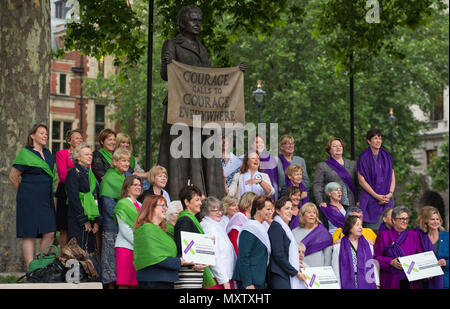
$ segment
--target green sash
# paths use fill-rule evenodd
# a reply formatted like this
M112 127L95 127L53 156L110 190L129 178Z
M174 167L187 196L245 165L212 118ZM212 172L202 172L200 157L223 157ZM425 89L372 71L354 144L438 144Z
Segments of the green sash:
M94 221L99 215L99 211L97 203L96 203L94 198L93 193L96 187L96 180L95 176L90 168L89 169L88 175L89 179L89 183L90 191L86 193L79 192L79 196L82 206L84 210L84 214L87 216L90 221Z
M111 153L103 148L100 148L99 151L111 166L112 166L112 153Z
M100 185L100 197L107 196L115 199L119 199L123 183L125 179L125 176L121 174L114 168L109 168L111 169L108 169L103 178Z
M174 226L168 223L167 226L167 231L168 229L167 234L172 238L174 238Z
M134 156L130 156L130 161L129 159L130 167L130 168L134 170L135 166L135 158Z
M169 236L158 226L152 223L145 223L134 232L134 258L133 263L136 270L139 270L149 266L157 264L169 257L177 257L177 248L173 239Z
M216 285L215 281L213 277L209 268L210 267L208 267L204 269L203 276L203 288L207 289L208 288L212 286ZM200 234L204 234L204 232L200 224L195 216L187 210L184 210L178 214L178 219L185 216L189 217L193 222L197 228L200 233Z
M127 198L121 198L117 203L115 207L113 212L114 216L113 217L116 224L118 224L116 216L119 216L121 220L125 222L132 229L134 228L134 224L137 216L138 215L138 211L135 205Z
M37 167L42 169L51 177L53 181L53 186L58 178L56 171L56 164L54 164L53 171L50 168L46 161L44 160L39 156L38 156L27 148L22 148L17 155L15 159L12 164L24 165L33 167Z

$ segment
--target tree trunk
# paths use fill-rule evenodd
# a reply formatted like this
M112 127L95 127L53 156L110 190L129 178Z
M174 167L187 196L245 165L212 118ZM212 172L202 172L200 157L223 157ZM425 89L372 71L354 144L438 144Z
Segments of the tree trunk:
M0 0L0 7L0 150L0 272L8 272L25 271L25 267L20 240L16 238L16 193L13 189L8 177L13 160L20 149L25 145L28 132L32 125L38 123L48 124L49 116L50 70L51 45L50 0L17 1L13 0Z

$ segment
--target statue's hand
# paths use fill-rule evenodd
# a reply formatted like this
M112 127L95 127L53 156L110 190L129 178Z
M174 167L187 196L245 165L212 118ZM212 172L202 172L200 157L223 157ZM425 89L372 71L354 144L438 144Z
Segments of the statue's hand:
M245 71L247 68L247 66L245 62L240 62L239 64L239 68L242 72L246 72Z
M162 58L162 61L166 64L170 64L172 60L172 58L169 52L168 52L164 53L164 54Z

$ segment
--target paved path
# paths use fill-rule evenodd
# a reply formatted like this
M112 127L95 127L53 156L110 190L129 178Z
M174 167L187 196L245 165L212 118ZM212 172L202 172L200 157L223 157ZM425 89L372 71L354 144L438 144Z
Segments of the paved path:
M81 283L77 284L71 283L18 283L0 284L0 289L103 289L102 283L98 282L87 282L85 283Z

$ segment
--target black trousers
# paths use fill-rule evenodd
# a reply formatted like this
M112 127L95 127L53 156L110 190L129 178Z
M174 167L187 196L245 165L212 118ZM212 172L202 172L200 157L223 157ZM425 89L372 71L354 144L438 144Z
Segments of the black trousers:
M172 282L155 282L139 281L138 284L138 288L141 289L174 289L174 283Z

